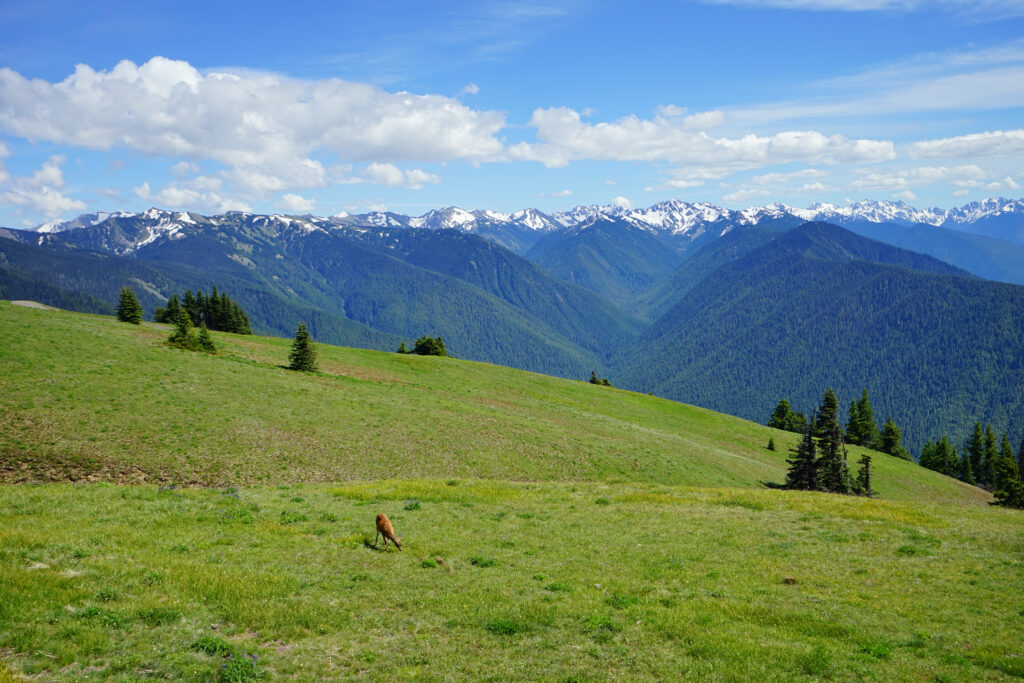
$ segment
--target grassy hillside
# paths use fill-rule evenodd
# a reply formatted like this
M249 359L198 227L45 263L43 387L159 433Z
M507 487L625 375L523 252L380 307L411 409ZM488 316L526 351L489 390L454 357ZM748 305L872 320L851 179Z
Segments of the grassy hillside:
M118 324L112 318L22 308L0 301L0 472L0 613L0 682L11 672L47 680L272 680L283 679L616 681L621 680L996 680L1024 676L1020 649L1022 513L991 507L986 493L903 461L876 454L878 500L768 489L761 482L782 481L791 434L654 397L472 362L319 346L323 372L306 376L283 369L290 340L213 334L223 352L216 358L167 348L163 326ZM372 548L374 516L386 511L404 542L403 552ZM763 447L773 436L780 451Z
M319 345L322 373L304 376L284 369L291 340L213 333L223 352L216 357L170 349L163 343L168 329L159 325L131 326L107 317L29 309L0 304L0 456L0 476L7 481L81 479L222 485L270 484L401 477L648 482L671 485L756 487L784 480L786 451L796 436L739 419L650 396L452 358L423 357ZM876 454L877 488L882 498L968 503L988 500L985 493L895 458ZM774 438L780 450L767 451L767 439ZM851 461L861 453L852 447Z

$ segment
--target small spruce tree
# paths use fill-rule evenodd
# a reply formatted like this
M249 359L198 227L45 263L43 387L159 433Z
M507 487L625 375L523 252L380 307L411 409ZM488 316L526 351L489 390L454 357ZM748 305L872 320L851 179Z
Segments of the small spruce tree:
M132 288L125 286L121 288L117 310L117 319L122 322L126 322L134 324L141 324L143 316L143 310Z
M771 451L775 451L776 450L776 446L773 438L769 438L769 440L767 444L767 449Z
M204 322L200 327L196 341L196 344L199 350L213 354L217 353L217 349L215 345L208 329Z
M910 453L902 446L902 433L890 415L883 427L880 446L880 450L896 457L907 460L912 460Z
M174 322L174 327L168 339L168 343L177 347L189 350L195 350L197 347L197 341L195 337L192 333L192 325L191 318L183 307L180 309Z
M293 370L309 372L315 372L317 369L316 352L310 335L304 323L299 323L289 356L289 368Z
M793 457L786 460L789 465L785 486L790 489L805 490L819 490L818 467L818 461L816 457L816 447L811 429L809 425L805 428L803 436L795 449L791 451Z
M982 463L980 470L975 472L975 475L982 486L993 487L994 483L995 469L999 454L995 434L992 428L991 424L986 426L984 438L984 449Z
M964 449L961 455L957 474L957 478L967 484L976 485L976 480L973 474L972 461L968 447L965 445Z
M970 459L970 468L973 475L971 483L984 483L979 474L982 468L985 448L984 443L984 433L980 422L976 422L972 433L964 445L964 449L967 453Z
M596 372L592 370L591 377L589 381L589 383L594 384L600 384L600 379L596 376Z
M875 494L871 486L871 457L865 453L858 461L860 465L854 486L854 490L857 494L870 497Z
M402 341L399 346L397 350L397 353L402 354L408 354L409 352L404 341Z

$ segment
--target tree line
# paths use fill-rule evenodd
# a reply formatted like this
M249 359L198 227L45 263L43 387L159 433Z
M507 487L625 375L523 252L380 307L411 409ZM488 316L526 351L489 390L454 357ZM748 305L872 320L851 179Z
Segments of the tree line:
M841 430L841 435L845 442L877 450L907 460L912 460L911 453L902 445L902 431L890 415L880 429L876 421L867 390L865 388L860 399L851 401L845 431ZM804 413L794 411L788 400L780 399L767 422L768 426L802 434L809 426L816 437L821 435L822 427L812 419L810 423Z
M787 478L787 487L844 492L855 492L856 481L848 489L843 483L842 464L837 464L833 442L837 439L883 452L912 461L911 454L901 445L902 433L890 416L880 430L875 419L867 390L863 391L861 399L850 402L845 432L840 428L837 435L831 433L839 426L832 424L832 403L835 398L830 389L810 421L803 413L795 411L786 399L779 400L768 421L768 426L803 434L803 438L795 451ZM960 450L945 435L941 439L929 440L923 447L917 464L992 492L996 499L995 504L1024 509L1024 438L1015 455L1008 435L1004 433L1000 442L991 425L984 427L978 421ZM870 471L864 476L870 481Z
M981 422L977 422L959 452L956 445L950 443L948 435L934 441L929 440L922 449L919 462L922 466L958 479L963 482L981 487L993 493L997 504L1024 509L1024 437L1015 457L1010 438L1004 433L998 446L995 432L990 424L983 429Z
M209 295L200 290L195 294L190 290L186 291L181 299L175 293L169 298L166 307L158 307L154 312L154 322L175 324L179 310L184 310L189 317L193 326L200 327L204 324L209 330L228 332L238 334L252 334L249 319L244 310L223 292L218 293L218 288L214 285Z
M839 423L839 402L834 392L830 387L824 394L820 405L813 414L810 421L804 420L803 435L795 449L791 450L792 457L786 460L789 465L785 485L788 489L820 491L868 496L873 496L871 465L871 457L865 454L858 461L860 467L855 478L850 474L842 428ZM780 415L784 419L790 416Z

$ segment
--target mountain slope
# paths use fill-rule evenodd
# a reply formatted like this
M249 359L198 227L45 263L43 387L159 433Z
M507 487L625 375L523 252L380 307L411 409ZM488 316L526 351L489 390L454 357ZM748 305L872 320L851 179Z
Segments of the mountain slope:
M826 224L809 224L781 236L718 268L696 285L613 364L613 375L621 384L763 422L776 402L785 396L799 409L810 411L826 387L833 387L845 403L867 388L878 416L892 415L904 430L905 442L915 451L927 438L944 433L956 435L977 418L992 422L999 431L1024 424L1024 399L1019 390L1024 372L1024 287L978 280L934 259L873 242Z
M678 251L650 232L624 222L608 218L600 218L591 223L563 232L551 233L540 239L526 254L527 258L555 276L596 293L619 305L626 304L672 270L682 260Z

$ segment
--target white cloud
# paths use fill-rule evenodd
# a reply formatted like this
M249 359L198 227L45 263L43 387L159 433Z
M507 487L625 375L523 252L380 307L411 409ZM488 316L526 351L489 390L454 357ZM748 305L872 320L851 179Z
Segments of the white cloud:
M766 197L772 194L770 191L757 188L743 188L722 196L723 200L730 202L745 202L753 199Z
M626 209L632 209L634 206L632 201L627 198L623 196L616 196L611 200L611 204L614 206Z
M892 194L893 198L902 199L908 201L914 201L918 198L916 194L908 189L903 191Z
M923 167L883 173L875 172L864 173L858 178L849 183L849 189L859 191L907 190L913 187L945 182L957 187L978 187L982 181L992 177L989 172L976 165L962 165L953 167L940 166L934 167Z
M995 156L1011 156L1024 154L1024 129L1006 131L993 131L913 143L907 146L908 154L913 158L969 158Z
M820 163L867 163L891 159L895 156L893 143L885 140L852 140L840 135L827 136L815 131L784 131L771 136L746 135L740 138L712 137L703 131L694 131L689 121L696 118L718 118L711 115L694 115L681 122L658 116L647 121L631 115L612 123L586 124L575 110L562 107L535 110L529 124L536 129L539 143L518 143L509 149L509 158L539 161L549 167L559 167L579 159L627 161L663 161L677 164L731 166L736 169L756 167L796 161Z
M667 105L662 105L656 108L656 114L664 118L681 116L686 113L686 109L673 104L669 104Z
M396 187L402 186L411 189L420 189L426 184L436 184L442 180L437 175L418 169L413 169L405 171L392 164L382 163L374 163L367 166L361 176L370 183Z
M279 208L292 213L296 213L300 214L312 212L316 203L315 199L308 199L293 193L287 193L282 196L278 203Z
M572 195L572 191L568 189L562 189L564 190L548 193L542 193L538 194L538 197L545 198L560 198L567 197Z
M163 208L200 211L207 213L224 213L228 211L252 211L250 205L240 200L224 195L215 188L204 191L194 186L182 186L172 182L157 192L153 192L148 182L143 182L140 186L133 188L133 193L141 199Z
M505 126L504 114L493 111L476 111L449 97L385 91L374 86L333 79L302 81L264 72L203 73L186 62L156 57L140 65L124 60L109 71L99 71L79 64L72 75L59 83L28 79L8 68L0 68L0 87L5 105L0 110L0 130L27 139L99 150L126 149L148 155L217 161L229 167L224 177L254 195L289 189L320 187L325 181L322 164L313 155L327 153L345 161L483 161L499 157L503 144L496 136ZM433 182L422 174L417 182Z
M470 82L460 90L460 94L472 95L476 95L480 92L480 88L477 84Z
M62 193L66 186L61 166L66 161L63 156L56 155L49 158L42 166L30 176L11 176L4 166L0 165L0 183L6 186L6 190L0 193L0 204L15 207L16 213L22 216L41 216L46 220L56 220L73 211L83 211L87 206L84 202L67 197Z
M785 185L793 180L823 177L829 175L826 171L813 168L807 168L789 172L776 172L765 174L755 176L751 178L751 183L756 185L777 186Z
M193 162L182 161L172 166L171 171L172 175L177 178L182 179L186 178L190 175L194 175L200 172L199 166Z

